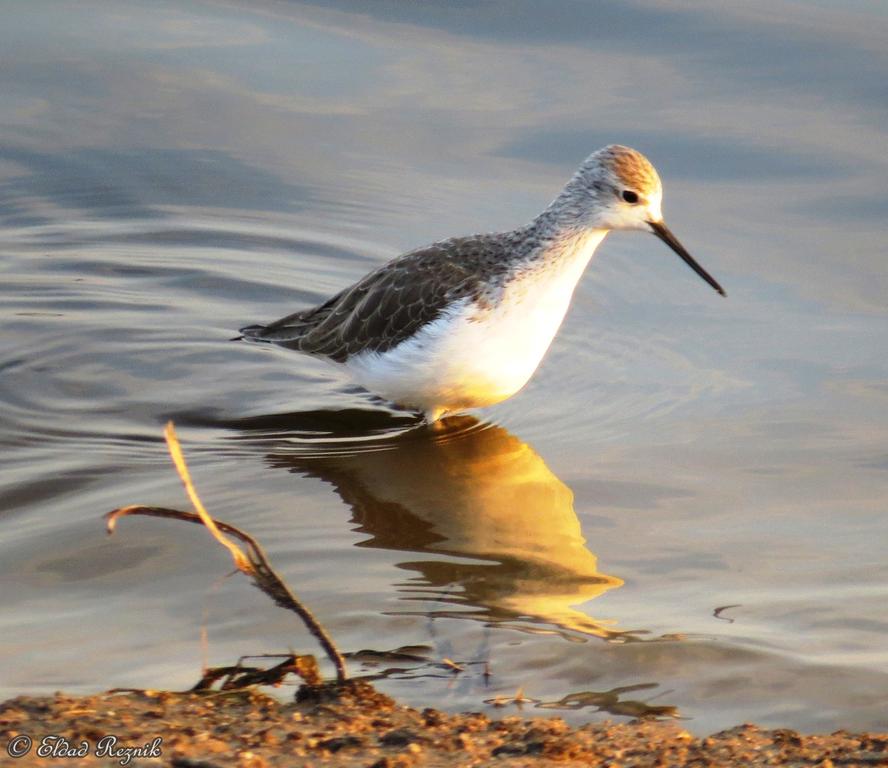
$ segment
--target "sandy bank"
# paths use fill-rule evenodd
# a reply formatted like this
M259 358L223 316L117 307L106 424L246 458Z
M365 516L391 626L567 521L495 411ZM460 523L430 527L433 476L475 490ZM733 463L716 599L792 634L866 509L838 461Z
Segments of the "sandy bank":
M341 691L332 686L303 687L294 703L284 703L255 691L197 695L151 691L110 693L88 696L18 697L0 704L0 764L20 766L73 766L119 765L127 759L124 747L145 747L154 743L156 758L133 757L129 765L160 765L187 768L289 766L550 766L766 766L888 766L888 734L859 734L801 735L789 730L766 731L747 724L700 739L673 722L597 723L573 729L558 718L491 717L481 713L449 714L430 709L420 711L399 705L364 682L350 682ZM43 742L48 735L64 738L72 751L87 751L84 756L61 756L63 741ZM33 740L26 754L13 761L6 750L23 750L29 745L24 735ZM55 745L56 757L36 755L42 743L44 755ZM100 740L109 734L118 737L114 746Z

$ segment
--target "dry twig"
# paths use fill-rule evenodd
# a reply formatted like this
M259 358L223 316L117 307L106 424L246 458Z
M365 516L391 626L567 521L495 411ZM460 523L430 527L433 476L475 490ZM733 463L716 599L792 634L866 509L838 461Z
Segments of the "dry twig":
M298 614L308 629L318 641L336 669L337 681L342 684L347 678L344 659L327 632L309 610L297 598L269 564L267 557L258 542L252 537L231 524L214 520L205 509L193 484L172 423L168 422L164 433L174 464L197 514L173 509L135 505L115 509L106 515L106 527L109 534L113 533L119 518L131 515L142 515L181 520L204 525L219 543L228 549L238 570L249 576L257 587L270 596L275 603ZM246 545L246 552L222 534L234 536Z

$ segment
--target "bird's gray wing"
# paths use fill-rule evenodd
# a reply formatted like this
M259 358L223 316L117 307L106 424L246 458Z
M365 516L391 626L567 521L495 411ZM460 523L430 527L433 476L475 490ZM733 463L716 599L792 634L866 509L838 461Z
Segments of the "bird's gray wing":
M240 330L247 339L269 342L309 354L324 356L341 363L353 355L368 351L385 352L408 338L424 325L437 319L449 303L463 297L477 295L481 289L477 270L472 269L471 256L479 253L476 238L462 238L456 240L444 241L404 255L388 263L319 306L291 314L266 326L250 326Z

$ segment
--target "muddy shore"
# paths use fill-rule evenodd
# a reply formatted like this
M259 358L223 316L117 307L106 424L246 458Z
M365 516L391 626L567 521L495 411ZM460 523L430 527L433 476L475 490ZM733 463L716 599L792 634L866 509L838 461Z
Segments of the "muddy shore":
M113 692L89 696L20 696L0 704L0 766L68 766L157 765L185 768L292 766L356 766L382 768L425 766L598 766L618 767L667 766L888 766L888 733L845 733L802 735L789 730L763 730L748 724L702 738L691 735L677 722L594 723L573 729L558 718L491 717L489 713L448 714L433 709L417 710L402 706L364 682L355 681L338 688L334 685L303 686L293 702L285 703L257 691L215 692L202 694L147 691ZM102 738L115 735L116 744ZM8 754L22 752L17 759Z

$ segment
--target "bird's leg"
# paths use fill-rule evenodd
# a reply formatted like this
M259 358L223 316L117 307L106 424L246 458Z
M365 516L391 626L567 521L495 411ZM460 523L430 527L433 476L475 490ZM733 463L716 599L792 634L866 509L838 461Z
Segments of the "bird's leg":
M426 423L430 426L437 429L441 427L441 418L446 413L446 409L439 407L428 409L423 412L423 417Z

